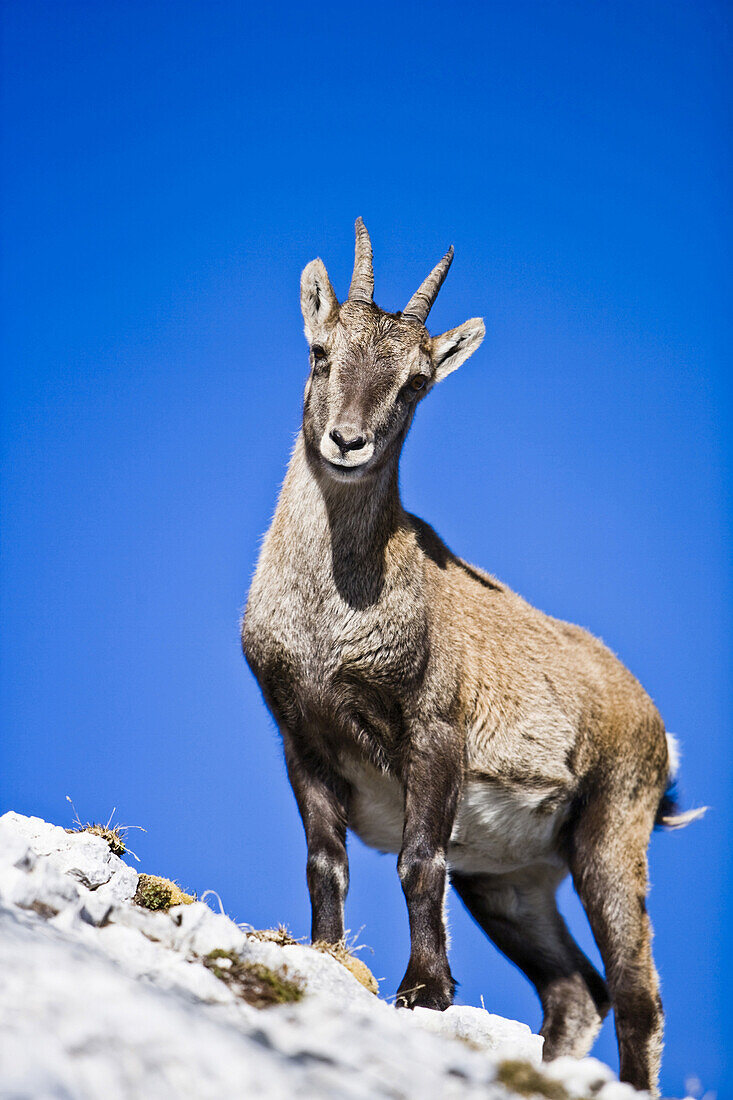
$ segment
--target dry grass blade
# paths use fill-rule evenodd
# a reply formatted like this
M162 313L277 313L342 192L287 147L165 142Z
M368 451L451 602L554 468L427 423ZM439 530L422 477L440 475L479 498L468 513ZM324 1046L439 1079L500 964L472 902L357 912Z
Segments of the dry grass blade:
M114 806L106 824L90 822L82 823L71 797L67 794L66 799L71 805L75 815L72 828L66 829L67 833L74 833L87 832L100 837L107 843L111 851L117 856L130 855L139 862L139 857L127 845L126 834L131 829L146 830L141 826L123 825L119 823L112 823L116 808Z
M248 926L241 926L245 932L247 937L261 942L271 942L283 946L302 945L303 941L295 939L290 933L286 926L281 924L276 928L258 930Z

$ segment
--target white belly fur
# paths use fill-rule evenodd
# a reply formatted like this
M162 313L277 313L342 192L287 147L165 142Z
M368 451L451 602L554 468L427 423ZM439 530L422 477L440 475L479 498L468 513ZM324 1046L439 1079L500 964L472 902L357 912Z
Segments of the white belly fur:
M483 781L471 780L467 784L458 809L447 855L449 869L468 873L506 873L540 861L560 866L563 862L555 850L555 839L564 815L562 809L552 813L536 811L545 795L531 790L509 791ZM403 795L400 783L369 765L349 761L343 770L353 789L348 826L369 846L385 852L399 853L402 839L403 819Z

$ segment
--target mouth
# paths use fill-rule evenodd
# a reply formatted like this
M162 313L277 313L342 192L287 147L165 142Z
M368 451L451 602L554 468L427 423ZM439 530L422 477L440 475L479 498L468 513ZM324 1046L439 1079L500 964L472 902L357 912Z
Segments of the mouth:
M319 449L322 463L329 476L336 480L343 482L359 480L371 468L375 453L375 447L372 441L365 442L356 449L352 447L348 448L339 448L328 433L322 438Z
M368 470L371 464L371 460L369 459L357 465L346 465L326 458L321 456L323 465L331 476L338 480L345 482L354 481L360 479Z

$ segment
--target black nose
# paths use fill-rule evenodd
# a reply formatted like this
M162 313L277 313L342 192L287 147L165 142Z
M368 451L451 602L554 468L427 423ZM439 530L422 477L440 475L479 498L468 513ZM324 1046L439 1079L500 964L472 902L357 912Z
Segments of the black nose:
M346 428L346 434L344 434L338 429L335 428L329 432L331 438L339 448L343 454L353 450L358 450L364 447L366 442L364 435L360 434L354 434Z

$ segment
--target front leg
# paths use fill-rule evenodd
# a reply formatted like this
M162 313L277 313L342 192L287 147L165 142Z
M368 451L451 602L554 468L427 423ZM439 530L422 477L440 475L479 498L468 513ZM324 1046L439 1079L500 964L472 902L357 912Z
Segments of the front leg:
M348 861L346 848L347 809L348 787L345 782L298 750L292 738L285 732L283 736L288 774L303 822L307 845L307 878L312 910L311 938L313 942L340 943L344 937L344 904L348 886Z
M425 1007L442 1011L452 1004L455 985L448 962L444 907L446 884L446 851L452 830L462 783L462 747L456 733L446 724L432 723L423 727L413 742L405 782L405 816L402 845L398 861L398 871L407 903L411 940L411 952L408 967L397 994L397 1005L401 1007Z

